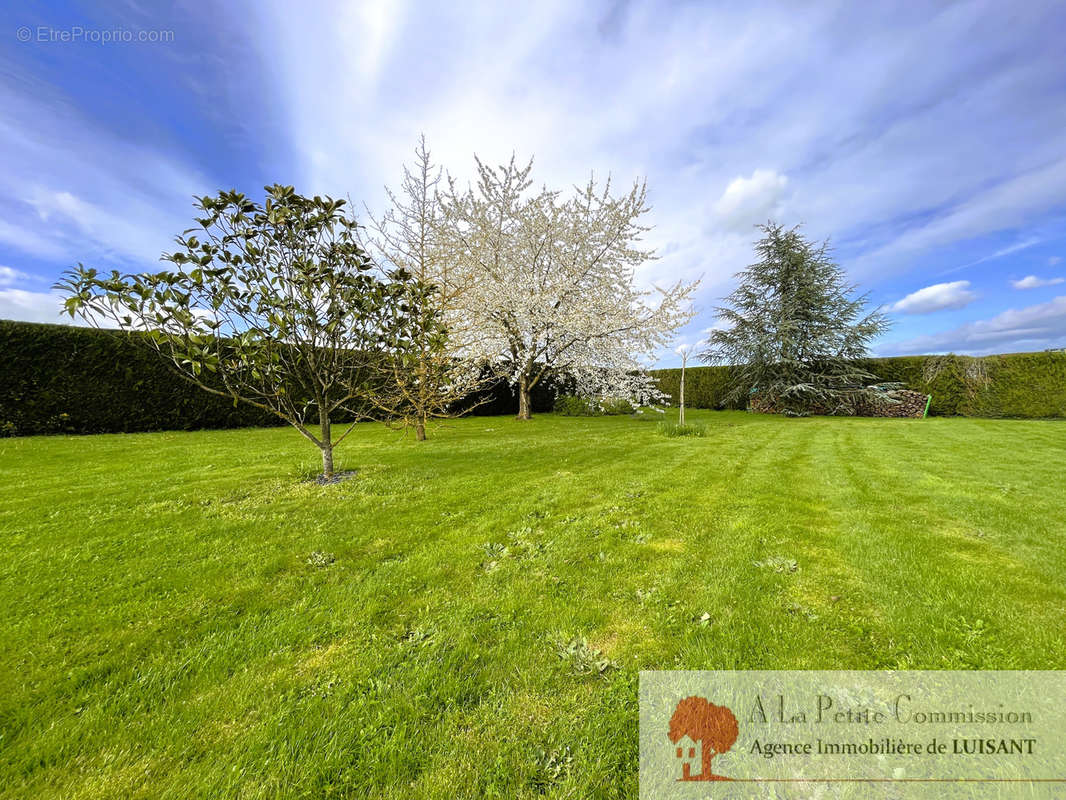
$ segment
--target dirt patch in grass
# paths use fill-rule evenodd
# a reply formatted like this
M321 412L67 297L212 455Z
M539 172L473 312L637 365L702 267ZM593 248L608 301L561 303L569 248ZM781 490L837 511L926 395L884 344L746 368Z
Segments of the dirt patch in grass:
M307 483L314 483L321 486L332 485L337 484L350 479L356 476L358 472L357 470L347 470L345 471L337 472L328 478L323 475L317 475L306 480Z

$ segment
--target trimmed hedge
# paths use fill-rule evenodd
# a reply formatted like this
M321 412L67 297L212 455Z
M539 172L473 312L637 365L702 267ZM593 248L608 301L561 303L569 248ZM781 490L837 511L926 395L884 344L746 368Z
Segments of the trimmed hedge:
M116 332L70 326L0 321L0 435L123 432L278 425L282 421L254 407L210 394L171 372L160 355Z
M727 403L725 399L729 391L731 379L729 366L713 366L711 367L688 367L685 371L685 393L686 407L718 409L746 409L746 401ZM670 402L675 405L679 397L681 368L650 370L650 375L658 378L659 384L658 388L669 396Z
M0 320L0 435L127 432L283 425L283 421L254 407L209 394L169 370L163 357L117 332L66 326ZM972 358L956 356L912 356L867 360L863 364L883 381L899 381L913 390L933 395L930 414L951 416L1046 418L1066 417L1066 353L1040 352ZM729 367L693 367L686 371L686 405L695 408L720 408L729 386ZM514 414L518 404L514 389L503 381L483 394L487 401L472 412L481 415ZM569 390L546 379L535 388L532 399L534 413L550 412L557 396ZM662 389L676 400L681 369L654 370ZM743 402L724 406L743 409Z
M571 394L559 394L554 403L553 412L563 416L615 416L635 413L636 408L626 400L615 399L604 401L596 400Z
M148 347L137 344L119 332L69 326L0 320L0 436L64 433L82 434L270 426L285 424L280 418L247 404L212 395L170 371L165 359ZM517 413L518 401L514 391L504 380L484 394L488 401L472 412L481 415ZM532 392L533 411L539 413L551 411L556 391L549 381L542 381Z
M963 416L997 418L1066 418L1066 353L1059 351L988 356L980 358L950 355L942 356L909 356L863 360L863 366L882 381L903 383L908 389L932 395L929 414L941 416ZM729 367L695 367L686 370L686 405L695 408L745 408L746 402L723 404L730 382ZM680 369L666 369L651 372L660 380L660 387L675 403L679 393Z

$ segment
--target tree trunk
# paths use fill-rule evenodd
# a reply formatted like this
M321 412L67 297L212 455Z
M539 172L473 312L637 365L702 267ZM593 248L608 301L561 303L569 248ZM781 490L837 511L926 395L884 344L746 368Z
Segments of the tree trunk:
M331 434L331 424L328 412L320 406L320 412L321 446L323 466L323 477L327 479L332 478L334 473L333 454L333 446Z
M684 386L685 388L685 366L683 361L680 384L679 411L679 424L683 426L685 423Z
M415 427L416 441L425 441L426 439L425 425L423 420L417 420Z
M702 764L701 779L705 781L713 778L712 765L713 757L717 754L713 747L710 747L706 742L701 742L701 760Z
M522 376L519 381L518 387L519 405L517 419L522 420L529 420L531 417L531 392L527 376Z
M326 480L332 478L334 473L333 456L333 449L331 444L329 445L324 444L321 449L323 465L323 476Z

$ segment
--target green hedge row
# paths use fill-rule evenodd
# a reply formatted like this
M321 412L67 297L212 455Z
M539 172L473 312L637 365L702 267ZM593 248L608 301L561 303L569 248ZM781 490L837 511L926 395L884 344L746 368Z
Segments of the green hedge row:
M278 419L251 406L209 394L171 372L156 353L115 332L73 327L0 320L0 435L24 435L44 433L88 433L242 427L282 424ZM907 387L933 396L930 413L940 415L1040 418L1066 417L1066 353L1042 352L973 358L954 356L913 356L867 360L864 365L883 381L900 381ZM729 367L693 367L686 372L686 405L696 408L721 408L730 380ZM518 410L513 389L503 382L486 392L487 402L475 409L477 414L509 414ZM544 380L533 393L533 410L538 412L550 411L557 394L567 390ZM680 369L653 371L675 404L678 393ZM723 406L742 409L743 403Z
M909 389L932 395L930 414L944 416L1039 418L1066 417L1066 352L1052 351L980 357L950 356L908 356L865 360L862 364L882 381L902 382ZM696 367L686 369L686 405L695 408L744 408L744 403L723 404L730 382L729 367ZM670 395L672 403L677 404L681 369L666 369L651 372L659 378L660 388Z
M0 321L0 435L23 435L45 433L88 433L242 427L281 424L277 419L257 408L207 393L171 372L158 354L115 332L67 326Z
M108 433L284 425L280 419L257 408L206 392L169 370L164 359L155 352L117 332L67 326L0 320L0 436L52 433ZM513 389L504 381L484 392L485 402L474 410L476 414L516 414L518 403ZM534 412L550 411L557 392L548 380L541 382L531 395Z

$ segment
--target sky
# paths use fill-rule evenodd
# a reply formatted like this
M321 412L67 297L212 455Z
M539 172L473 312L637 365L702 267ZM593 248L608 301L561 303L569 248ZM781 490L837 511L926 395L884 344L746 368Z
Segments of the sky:
M0 318L63 323L51 284L74 263L124 271L151 270L193 218L192 197L233 187L260 199L267 183L291 184L301 193L346 197L377 214L423 132L436 160L462 183L472 178L475 153L488 162L534 158L534 180L560 189L610 175L618 187L646 179L652 208L646 240L659 254L636 275L646 288L701 278L695 317L675 342L695 344L715 325L715 310L749 261L761 221L800 224L813 240L829 239L848 278L894 321L891 330L873 345L875 355L952 352L978 355L1066 347L1066 4L1059 2L852 3L838 2L541 2L519 5L490 2L125 2L102 4L21 2L6 11L0 56ZM679 360L666 348L660 367Z

